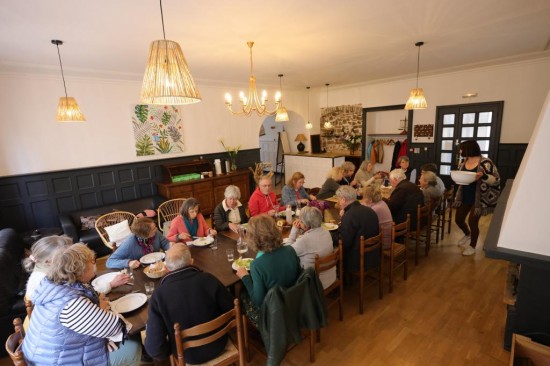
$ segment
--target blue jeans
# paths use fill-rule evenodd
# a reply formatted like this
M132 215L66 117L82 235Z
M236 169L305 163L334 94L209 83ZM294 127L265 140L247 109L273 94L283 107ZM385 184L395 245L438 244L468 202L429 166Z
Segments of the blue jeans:
M119 345L119 349L115 351L109 353L109 366L138 366L140 363L142 351L141 338L138 332L137 334L130 336L124 343Z

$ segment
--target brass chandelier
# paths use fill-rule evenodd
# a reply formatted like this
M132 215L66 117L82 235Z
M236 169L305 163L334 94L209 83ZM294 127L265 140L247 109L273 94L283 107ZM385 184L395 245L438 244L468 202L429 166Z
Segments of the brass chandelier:
M225 103L228 109L232 114L242 116L249 116L254 110L258 116L271 115L275 114L281 104L281 94L279 91L275 97L275 108L272 110L268 110L266 106L267 98L267 93L264 89L260 98L258 95L256 84L256 79L253 72L253 65L252 48L255 42L249 41L247 44L250 50L250 72L248 96L245 96L244 92L239 92L239 99L241 106L240 110L233 111L232 106L232 98L230 94L226 92L225 99L226 99Z

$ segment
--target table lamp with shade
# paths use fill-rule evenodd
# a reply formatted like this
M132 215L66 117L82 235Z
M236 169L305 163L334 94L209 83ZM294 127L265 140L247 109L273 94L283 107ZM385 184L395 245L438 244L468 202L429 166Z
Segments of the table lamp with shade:
M305 146L303 143L303 142L308 140L307 139L304 134L298 134L295 139L295 142L299 142L297 146L297 150L300 152L304 152Z

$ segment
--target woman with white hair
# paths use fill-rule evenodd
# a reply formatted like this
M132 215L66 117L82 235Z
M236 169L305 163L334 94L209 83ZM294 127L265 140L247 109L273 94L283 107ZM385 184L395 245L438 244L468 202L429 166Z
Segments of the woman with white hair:
M424 196L424 200L425 204L429 203L433 205L442 195L440 191L437 187L437 181L435 173L428 171L422 171L419 181L420 187Z
M108 310L108 299L103 295L99 295L89 283L95 276L95 253L82 243L77 243L59 251L53 259L46 278L42 281L34 296L34 308L22 347L27 365L139 365L141 353L141 341L127 338L126 323L116 314Z
M214 227L217 231L230 230L237 232L238 226L240 224L246 223L248 219L245 208L239 200L241 196L240 188L234 185L230 185L226 187L224 194L225 199L215 207L213 215Z
M289 238L289 242L295 250L300 260L301 266L304 268L314 267L315 263L315 256L323 257L333 253L333 244L332 237L329 232L321 227L323 216L320 210L315 207L304 207L301 212L300 219L294 221L292 229ZM319 278L325 290L329 286L336 280L336 266L328 271L323 272L319 274ZM300 231L304 234L296 240L297 236Z

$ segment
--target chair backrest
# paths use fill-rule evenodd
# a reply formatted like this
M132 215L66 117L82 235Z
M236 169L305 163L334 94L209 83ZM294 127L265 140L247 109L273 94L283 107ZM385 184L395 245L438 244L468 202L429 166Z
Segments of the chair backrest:
M107 232L105 228L121 222L127 219L130 226L136 217L133 213L122 211L116 211L101 216L97 219L95 223L95 227L103 242L106 246L111 247L109 237ZM116 247L112 249L116 249Z
M177 365L182 366L186 365L184 354L185 349L202 346L213 342L229 332L231 329L236 328L237 338L237 344L238 354L231 363L229 359L224 360L224 364L234 363L238 361L241 366L245 366L244 356L244 352L242 336L242 327L239 300L235 298L234 303L234 308L216 318L208 322L200 324L188 329L181 330L179 322L174 324L175 337L177 352ZM209 334L208 336L196 339L205 335Z
M446 202L446 206L450 208L450 204L454 201L454 185L451 185L444 193L444 199Z
M370 238L366 239L362 236L360 238L360 269L364 269L365 261L365 254L374 251L379 250L380 255L381 259L383 254L382 249L382 233L379 234ZM382 266L382 262L380 259L379 265Z
M338 286L342 282L343 276L343 270L342 247L342 240L339 240L339 244L337 248L332 253L328 255L323 257L319 257L319 255L316 255L314 264L315 272L319 275L323 272L330 270L335 267L337 267L337 278L335 282ZM330 286L332 288L334 284Z
M163 223L167 221L171 221L181 212L181 208L186 199L187 198L175 198L177 199L172 199L164 202L160 204L157 210L158 214L158 227L161 231L163 228Z
M30 320L32 312L34 307L34 305L31 300L25 297L24 300L25 305L27 314L27 316Z
M5 348L12 361L15 366L25 366L26 364L23 353L21 347L25 334L23 328L22 322L20 318L15 318L13 322L14 326L15 332L8 337L5 344Z
M403 245L404 243L406 247L407 246L409 237L410 229L410 216L408 213L406 221L403 222L399 224L392 223L392 241L395 242L397 238L403 237Z
M419 204L417 207L417 216L416 231L418 232L427 225L431 223L431 212L432 212L430 203L427 203L422 206Z

